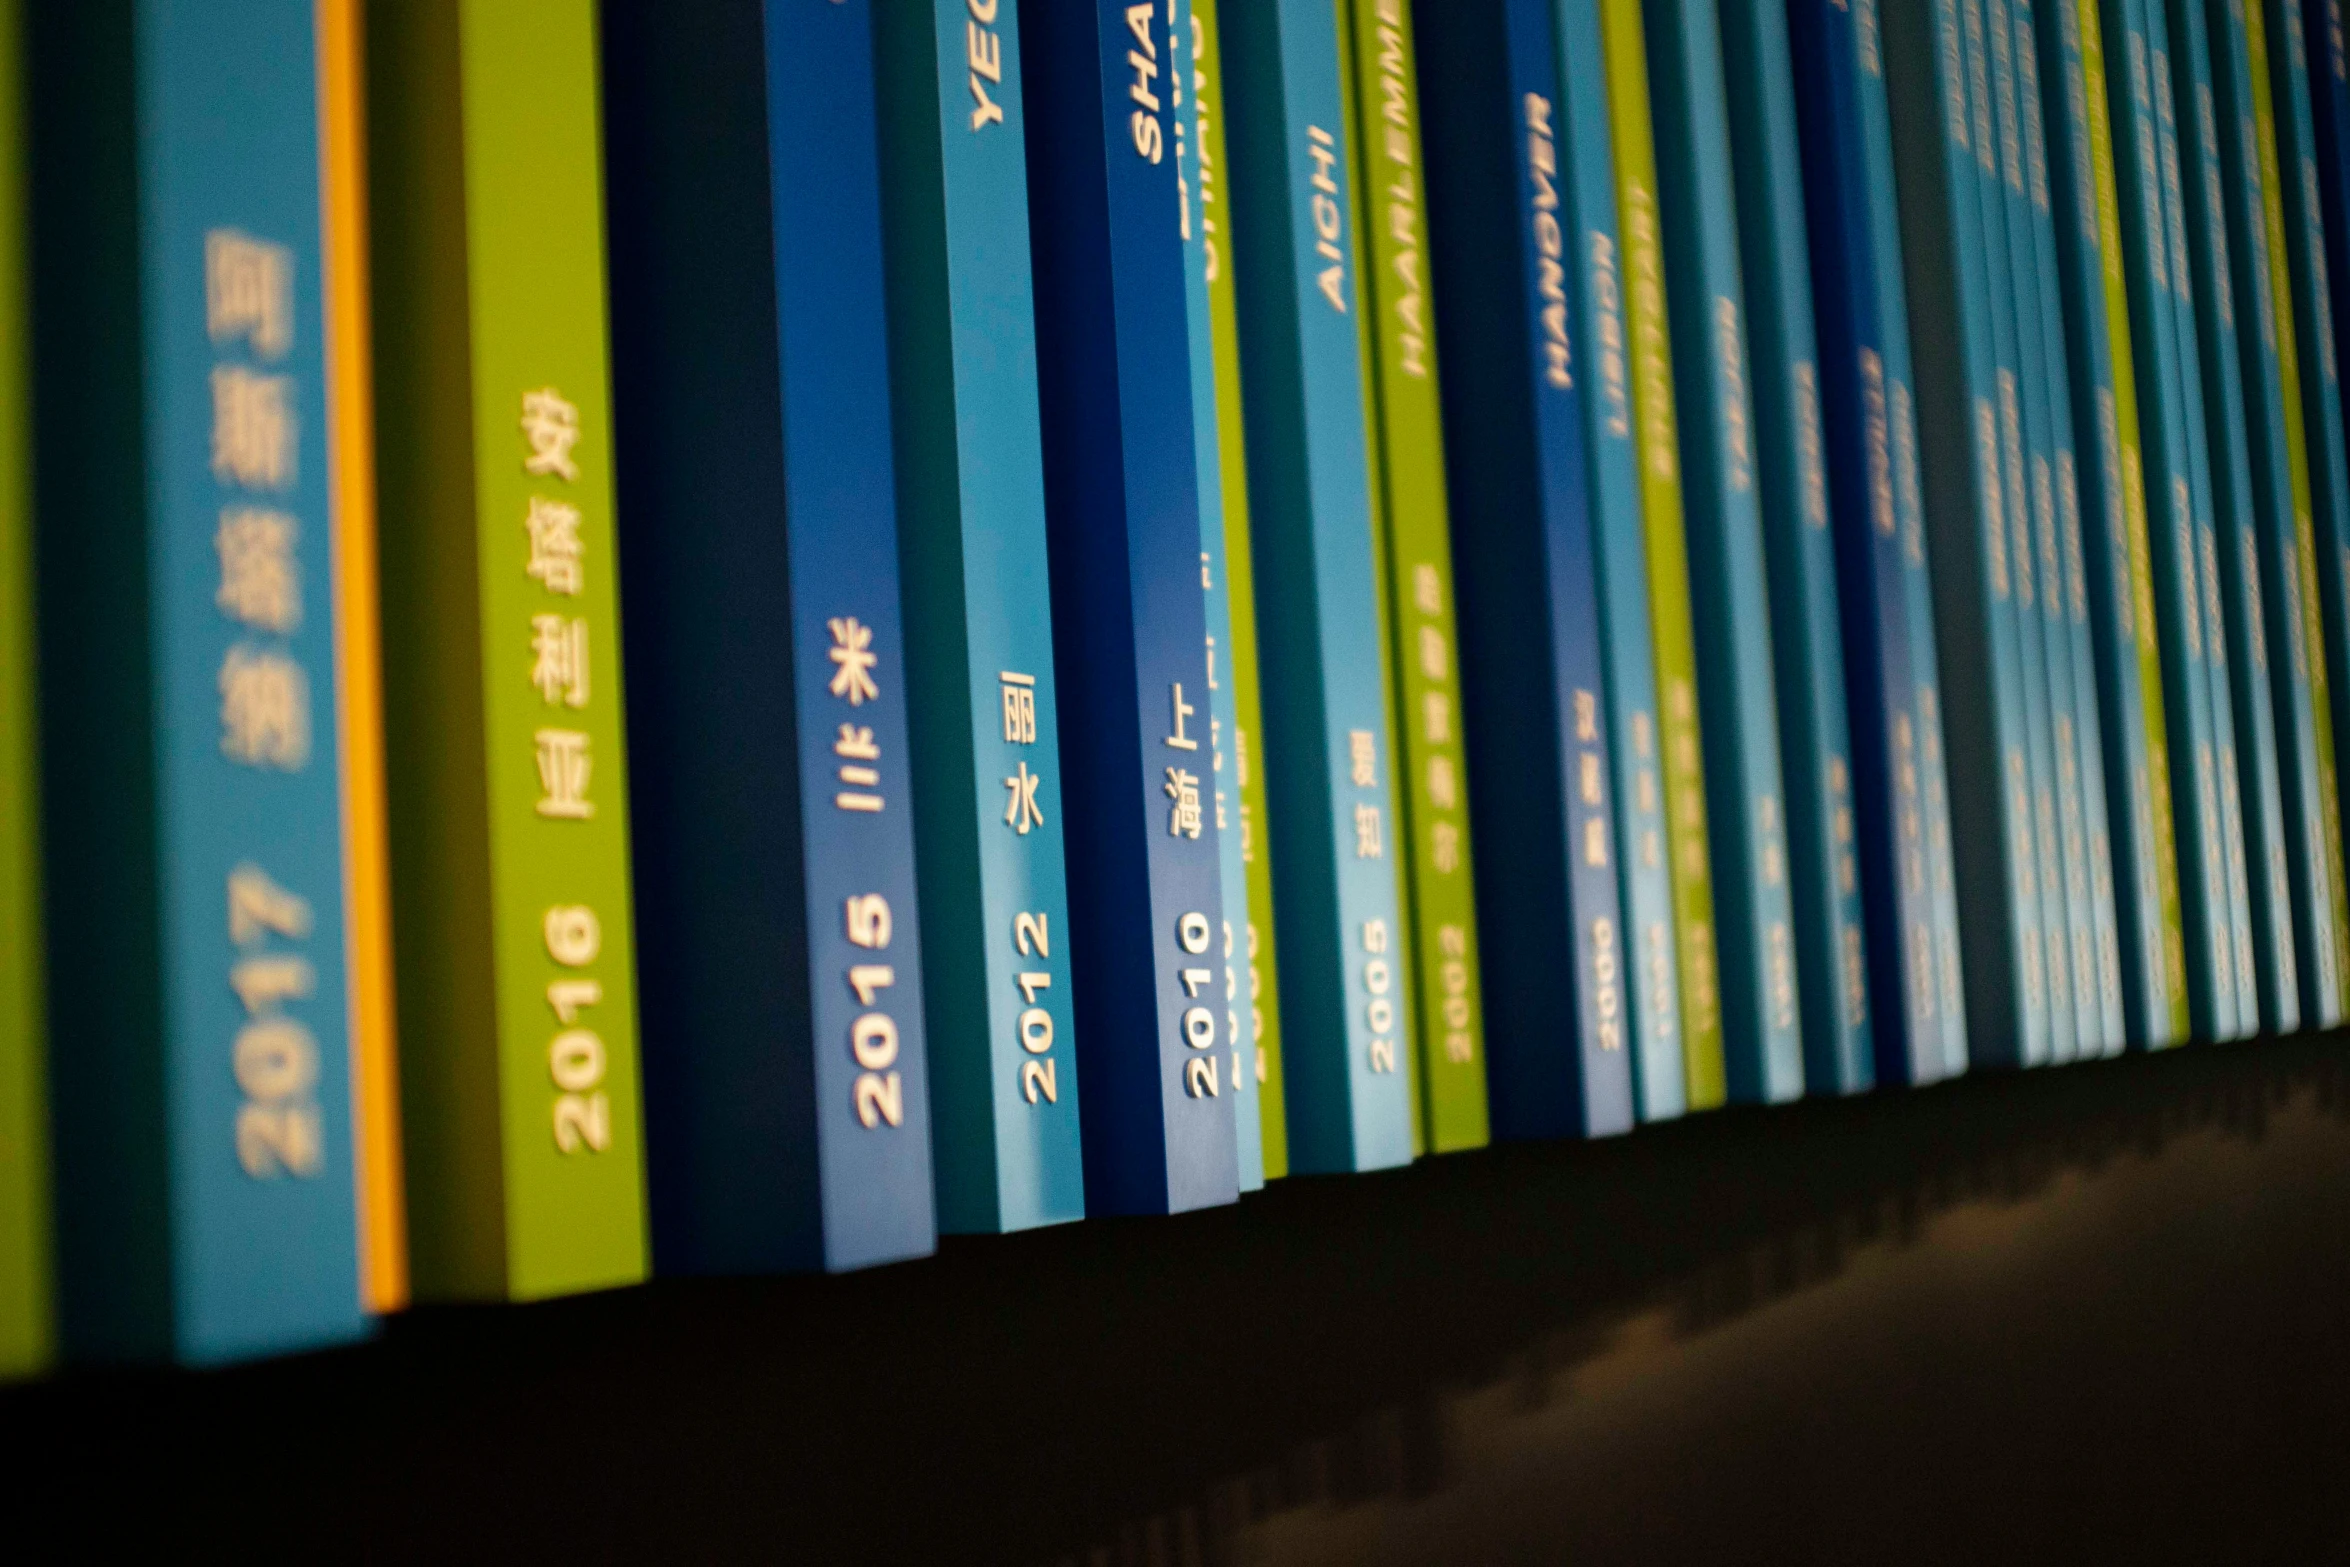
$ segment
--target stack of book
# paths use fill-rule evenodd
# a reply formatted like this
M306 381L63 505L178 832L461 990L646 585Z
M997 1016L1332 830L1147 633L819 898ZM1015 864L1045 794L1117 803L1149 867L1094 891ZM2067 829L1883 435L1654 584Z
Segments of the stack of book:
M533 1299L678 1273L850 1268L930 1253L938 1237L1227 1204L1286 1175L1366 1171L1505 1138L1601 1137L1688 1113L2341 1024L2350 1000L2350 890L2335 734L2350 722L2350 444L2339 377L2350 254L2350 80L2336 0L1700 0L709 0L688 23L654 0L0 1L0 1372L72 1358L216 1362L351 1340L412 1299Z

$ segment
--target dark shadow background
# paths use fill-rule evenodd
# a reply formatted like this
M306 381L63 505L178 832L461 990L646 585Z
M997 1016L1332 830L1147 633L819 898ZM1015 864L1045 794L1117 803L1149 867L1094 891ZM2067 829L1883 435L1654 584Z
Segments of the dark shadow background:
M372 1346L217 1374L83 1373L0 1393L0 1511L10 1535L79 1559L133 1543L199 1558L874 1561L1117 1564L2350 1560L2350 1041L2339 1037L2144 1056L1848 1101L1718 1113L1605 1143L1512 1146L1373 1177L1285 1181L1229 1211L947 1243L938 1259L845 1278L675 1283L528 1308L427 1310L394 1320Z

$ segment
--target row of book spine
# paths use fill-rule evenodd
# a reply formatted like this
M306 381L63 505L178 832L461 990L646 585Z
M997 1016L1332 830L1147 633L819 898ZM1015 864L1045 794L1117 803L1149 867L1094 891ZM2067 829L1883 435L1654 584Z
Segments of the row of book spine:
M215 1361L350 1339L411 1298L530 1299L676 1273L848 1268L928 1253L938 1236L1220 1205L1285 1174L1371 1170L1504 1137L1600 1136L1693 1111L2340 1023L2350 944L2334 731L2350 710L2350 496L2330 276L2350 266L2350 100L2338 1L2242 0L1262 0L711 0L688 25L652 0L256 0L227 14L186 0L0 1L0 1367L74 1356Z

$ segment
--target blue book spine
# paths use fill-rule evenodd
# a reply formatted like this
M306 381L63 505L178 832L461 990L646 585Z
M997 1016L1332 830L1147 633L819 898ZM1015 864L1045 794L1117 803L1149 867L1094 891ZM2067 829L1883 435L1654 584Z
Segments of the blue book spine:
M1644 0L1678 401L1682 409L1683 477L1703 721L1710 761L1707 780L1726 1060L1731 1098L1775 1103L1801 1095L1804 1084L1801 1019L1770 619L1749 383L1751 365L1734 202L1721 39L1713 0Z
M322 268L318 47L308 0L275 0L227 10L129 3L34 9L27 19L33 138L36 435L41 599L40 652L51 997L51 1065L63 1342L73 1357L218 1363L361 1337L346 991L335 597L336 512L332 509Z
M1021 55L1036 79L1054 84L1028 101L1027 141L1056 660L1065 736L1065 839L1086 846L1068 868L1078 1051L1087 1102L1083 1124L1088 1209L1107 1213L1177 1212L1235 1199L1239 1174L1215 964L1223 901L1213 807L1212 703L1208 686L1184 245L1172 90L1190 52L1166 15L1101 0L1032 0L1020 16Z
M2169 279L2175 265L2162 198L2164 174L2146 10L2135 0L2105 0L2108 35L2122 42L2124 75L2112 94L2117 147L2117 171L2133 341L2146 413L2142 426L2146 467L2150 550L2166 712L2176 754L2173 797L2192 1033L2203 1040L2228 1037L2234 1030L2233 944L2229 924L2210 692L2195 564L2197 527L2184 393Z
M1876 1006L1872 1019L1874 1056L1859 1087L1870 1086L1880 1062L1887 1082L1916 1085L1943 1076L1933 918L1916 747L1917 712L1910 660L1890 407L1880 314L1871 176L1864 150L1859 97L1860 46L1852 11L1829 0L1795 0L1788 18L1819 340L1826 465L1831 497L1850 711L1856 859L1870 939L1864 944Z
M1054 672L1016 0L983 25L963 0L936 0L931 7L885 6L875 11L909 716L938 1213L943 1231L1005 1232L1083 1217L1084 1184L1071 1000Z
M1975 91L1962 29L1963 0L1936 0L1932 8L1897 6L1882 15L1886 92L1900 189L1901 248L1911 319L1927 340L1948 346L1914 365L1921 463L1944 721L1957 754L1987 760L1997 776L1993 787L1956 791L1950 800L1953 835L1967 850L1956 859L1971 1060L2008 1066L2046 1058L2047 1020L2022 685L2006 537L2008 526L1978 149L1991 134L1988 94Z
M2299 1028L2299 981L2267 638L2261 603L2258 543L2234 278L2228 234L2209 34L2201 0L2177 0L2171 6L2175 119L2179 120L2181 180L2213 486L2205 592L2217 604L2227 656L2227 691L2237 735L2235 774L2246 873L2249 955L2239 941L2239 974L2250 974L2252 1004L2240 1007L2243 1024L2287 1033Z
M2217 496L2212 466L2213 422L2203 391L2201 334L2196 321L2197 270L2188 240L2183 140L2173 88L2175 76L2184 70L2171 46L2164 0L2146 0L2163 187L2164 220L2170 243L2169 305L2174 317L2193 515L2191 590L2197 593L2208 679L2225 919L2216 936L2224 947L2236 1008L2233 1026L2219 1035L2223 1040L2247 1037L2259 1027L2254 938L2252 932L2226 622L2217 566Z
M864 1L732 0L682 28L650 3L605 6L617 412L632 753L642 758L632 819L638 871L649 1167L656 1269L693 1272L855 1267L930 1252L935 1233L907 660L903 647L873 27ZM778 632L789 637L784 665L747 713L742 688L712 673L776 661ZM715 227L689 217L706 199L736 218Z
M2139 616L2130 537L2133 498L2142 496L2139 446L2123 435L2117 362L2108 313L2106 216L2098 200L2100 146L2110 153L2102 45L2093 97L2083 32L2083 4L2094 27L2096 0L2047 0L2037 13L2044 103L2055 133L2050 189L2076 430L2095 431L2095 458L2076 465L2084 543L2078 551L2085 585L2085 617L2076 615L2076 676L2089 675L2104 743L2082 746L2083 767L2097 769L2112 842L2113 884L2123 1016L2122 1036L2105 1041L2108 1055L2130 1042L2172 1044L2173 995L2165 930L2149 736L2139 658ZM2068 591L2074 549L2068 534ZM2085 618L2089 635L2079 641L2078 623Z
M1260 618L1269 800L1275 818L1274 875L1292 1167L1304 1172L1362 1170L1404 1163L1411 1157L1412 1114L1396 851L1389 841L1395 817L1379 632L1361 351L1354 320L1354 246L1336 12L1329 0L1286 0L1234 8L1224 42L1241 350L1247 397L1248 472Z
M1933 910L1933 977L1941 1043L1943 1076L1961 1075L1968 1067L1967 1007L1935 624L1936 611L1928 560L1916 396L1882 35L1876 0L1854 0L1852 12L1861 136L1859 146L1870 188L1870 231L1876 262L1878 329L1882 337L1893 486L1915 715L1911 744L1895 754L1916 755L1925 869Z
M2035 288L2031 288L2032 253L2012 49L2012 22L2004 0L1980 0L1980 44L1972 11L1967 25L1970 59L1978 59L1992 119L1993 140L1979 151L1998 376L2003 472L2009 507L2009 545L2028 738L2027 754L2037 851L2049 1012L2049 1062L2070 1061L2076 1053L2078 1025L2073 978L2073 945L2045 645L2046 616L2038 544L2054 524L2054 484Z
M2249 60L2242 18L2231 16L2227 33L2231 68L2215 78L2224 119L2240 131L2240 162L2230 165L2230 230L2240 267L2257 266L2256 292L2241 290L2260 310L2259 332L2243 334L2254 450L2267 446L2272 461L2254 466L2256 486L2265 480L2276 500L2262 515L2262 555L2273 650L2284 649L2286 676L2277 687L2280 741L2292 753L2283 768L2291 822L2299 829L2291 865L2301 926L2304 1018L2319 1027L2333 1027L2350 1007L2350 977L2337 953L2350 934L2340 928L2338 845L2329 850L2328 830L2339 833L2335 783L2319 765L2311 659L2329 655L2305 634L2318 617L2298 567L2298 527L2291 501L2290 461L2284 436L2285 417L2260 162L2253 133ZM2311 65L2312 104L2329 277L2350 275L2350 62L2346 62L2341 0L2325 0L2325 45ZM2330 549L2317 562L2320 581L2335 570ZM2344 314L2333 310L2338 366ZM2317 597L2329 605L2350 600L2319 591ZM2324 872L2330 854L2335 874Z
M1559 57L1558 134L1564 145L1560 182L1570 243L1569 280L1583 361L1580 395L1589 472L1606 679L1607 744L1612 765L1619 876L1627 945L1626 1030L1634 1052L1633 1101L1642 1122L1682 1115L1687 1100L1667 852L1648 574L1626 343L1613 136L1596 0L1554 0Z
M1454 495L1467 740L1476 777L1495 781L1471 799L1477 836L1514 847L1478 876L1479 922L1503 936L1485 949L1489 1089L1496 1133L1505 1136L1605 1135L1633 1125L1633 1072L1624 1028L1622 938L1588 467L1570 298L1570 231L1562 217L1558 40L1549 0L1477 0L1421 34L1424 123L1430 178L1449 473ZM1573 1037L1561 1038L1560 1016L1574 1017Z
M1201 523L1200 576L1205 605L1214 812L1223 906L1215 938L1220 967L1226 1093L1233 1105L1239 1190L1260 1191L1265 1182L1262 1134L1255 1086L1253 1033L1241 1030L1247 958L1248 909L1238 780L1236 688L1230 674L1231 615L1225 566L1223 474L1220 449L1209 288L1213 268L1226 264L1221 249L1211 249L1204 205L1206 172L1198 106L1199 73L1194 63L1198 37L1188 3L1179 0L1175 32L1180 62L1169 93L1175 110L1186 263L1186 309L1195 453ZM943 9L965 11L970 0L937 0Z
M2284 228L2290 266L2293 318L2301 348L2299 364L2308 447L2310 502L2316 539L2318 591L2323 608L2325 656L2338 758L2341 735L2350 729L2350 474L2339 373L2336 301L2331 290L2327 255L2321 158L2300 0L2267 0L2266 11ZM2328 56L2337 57L2344 44L2339 26L2328 26ZM2343 874L2339 836L2330 855L2337 879ZM2344 127L2335 120L2335 153L2339 170ZM2332 186L2338 206L2344 189L2338 172ZM2339 88L2329 91L2329 110L2342 101ZM2346 933L2337 930L2337 964ZM2328 824L2339 832L2340 817Z
M1751 366L1753 436L1772 620L1790 882L1796 918L1798 990L1812 1001L1801 1013L1805 1081L1814 1091L1850 1093L1873 1085L1874 1050L1852 788L1852 757L1810 259L1785 0L1722 0L1720 15Z
M2045 364L2046 408L2055 458L2053 524L2041 539L2040 572L2053 712L2062 720L2054 730L2069 879L2074 858L2080 862L2081 886L2071 900L2078 1057L2101 1056L2121 1047L2124 1038L2110 840L2101 761L2102 727L2090 659L2080 517L2080 466L2072 409L2073 368L2065 331L2057 255L2038 39L2033 10L2026 0L2010 0L2036 296Z

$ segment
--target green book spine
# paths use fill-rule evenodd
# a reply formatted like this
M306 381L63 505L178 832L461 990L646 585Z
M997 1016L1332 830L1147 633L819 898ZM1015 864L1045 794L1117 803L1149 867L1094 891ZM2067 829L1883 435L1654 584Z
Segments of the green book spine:
M1727 1097L1696 672L1696 655L1684 521L1645 31L1640 0L1603 0L1601 18L1616 157L1617 201L1626 268L1632 389L1641 460L1641 481L1664 768L1664 786L1689 1109L1717 1108Z
M2079 0L2076 14L2087 117L2103 303L2114 383L2114 432L2122 485L2122 542L2127 586L2114 600L2130 611L2125 622L2116 614L2125 642L2134 645L2140 713L2146 737L2145 777L2132 785L2146 800L2142 823L2152 844L2150 966L2158 970L2147 987L2152 1000L2138 1045L2157 1049L2185 1042L2190 1026L2184 935L2159 641L2154 609L2144 461L2128 295L2103 27L2097 0Z
M27 314L22 32L18 0L0 0L0 1379L38 1371L54 1357L54 1325L49 1214L39 842L28 405L29 324Z
M1265 1178L1288 1174L1286 1107L1283 1083L1268 808L1261 754L1262 710L1246 467L1245 429L1226 169L1223 81L1216 0L1193 0L1195 87L1199 120L1200 210L1207 251L1225 550L1225 577L1232 621L1228 661L1237 717L1233 751L1249 915L1246 936L1247 989Z
M1384 523L1388 666L1405 827L1411 991L1418 1010L1419 1124L1428 1149L1441 1153L1489 1142L1478 946L1465 768L1459 729L1452 557L1438 386L1434 315L1429 286L1417 81L1408 0L1352 0L1348 105L1362 232L1367 233L1359 322L1369 342L1374 499Z
M372 8L369 39L381 425L387 711L405 1115L416 1288L419 1297L530 1298L634 1282L647 1268L612 475L595 5L592 0L429 0Z

